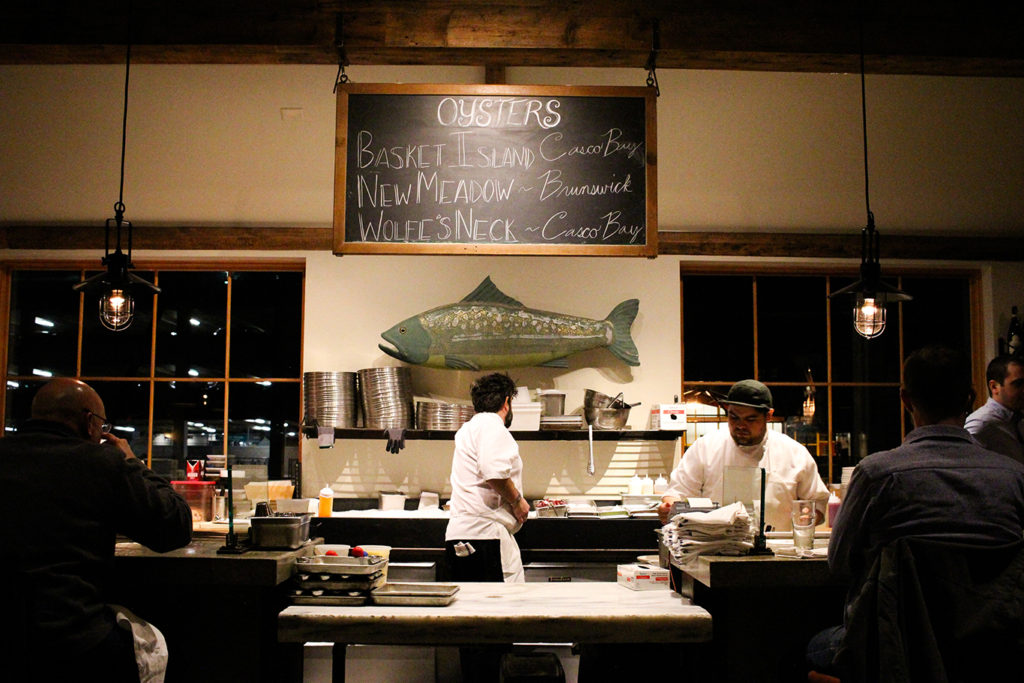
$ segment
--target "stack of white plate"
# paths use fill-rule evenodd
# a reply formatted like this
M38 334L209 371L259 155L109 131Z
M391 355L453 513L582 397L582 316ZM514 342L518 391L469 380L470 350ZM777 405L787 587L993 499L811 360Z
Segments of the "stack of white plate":
M385 367L358 370L358 376L361 400L366 428L383 429L395 427L412 428L414 423L413 395L410 370L406 367Z
M855 467L842 467L841 474L840 497L844 498L850 480L854 471Z
M540 419L540 430L581 429L584 427L584 417L581 415L559 415L557 416L542 416Z
M416 428L430 430L458 430L463 424L471 419L475 412L472 406L429 400L416 401Z
M358 404L355 372L314 371L303 374L304 422L311 423L314 419L317 425L325 427L352 428L357 426L357 410Z

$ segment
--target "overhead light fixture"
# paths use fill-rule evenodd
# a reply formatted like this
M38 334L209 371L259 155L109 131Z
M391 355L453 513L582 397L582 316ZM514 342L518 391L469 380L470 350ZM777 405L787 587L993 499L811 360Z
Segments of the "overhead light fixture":
M802 407L803 418L807 421L812 420L815 414L816 409L815 402L815 395L816 389L814 385L811 369L807 368L805 375L807 383L804 392L804 399Z
M851 294L855 296L853 311L854 327L857 333L868 339L874 338L882 334L886 325L886 305L891 302L907 301L912 300L912 296L882 281L879 259L879 235L875 228L874 215L870 208L866 111L866 100L863 29L862 24L861 33L860 66L865 188L865 198L867 214L867 225L862 230L862 257L859 280L830 294L830 298L841 295Z
M123 202L124 170L131 44L126 48L126 62L123 109L119 198L114 207L115 216L105 221L105 255L101 262L107 269L74 285L73 290L77 292L102 292L99 299L99 318L104 327L113 331L120 331L129 327L134 317L134 299L131 293L133 288L139 288L152 293L160 293L160 288L131 272L132 230L131 222L124 219L125 206ZM122 250L122 228L126 233L127 255ZM110 252L111 230L115 231L115 250Z

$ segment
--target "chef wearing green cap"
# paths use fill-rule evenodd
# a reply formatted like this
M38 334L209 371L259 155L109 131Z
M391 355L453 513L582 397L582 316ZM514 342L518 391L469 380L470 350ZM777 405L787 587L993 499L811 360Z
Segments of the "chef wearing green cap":
M768 420L773 413L773 400L769 388L757 380L749 379L738 382L731 387L725 399L718 401L727 414L728 430L717 430L700 437L685 452L674 470L658 511L662 521L666 524L673 503L686 498L700 497L721 503L723 499L725 467L763 467L766 472L765 495L765 524L776 530L791 530L790 508L792 500L815 500L816 523L823 522L829 491L819 475L815 461L805 447L781 432L768 429Z

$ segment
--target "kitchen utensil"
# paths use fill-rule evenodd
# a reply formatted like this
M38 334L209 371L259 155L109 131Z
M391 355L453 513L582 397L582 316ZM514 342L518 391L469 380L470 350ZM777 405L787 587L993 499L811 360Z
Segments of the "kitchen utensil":
M600 430L618 430L624 428L628 419L630 408L599 408L594 411L594 419L590 425Z
M584 398L584 416L587 424L595 425L600 429L621 429L625 424L629 409L637 404L628 404L622 400L622 392L613 397L587 388ZM598 425L598 411L603 409L621 410L626 412L621 418L621 426L604 426ZM605 424L613 423L615 418L605 418Z
M588 425L589 458L588 462L587 471L588 475L593 475L595 472L593 453L593 425Z
M564 414L565 396L565 392L556 390L538 390L538 397L541 404L541 417L547 417L560 416Z
M397 582L387 584L371 591L371 598L375 604L384 605L417 606L444 606L450 604L455 598L455 593L459 590L459 586L454 584L426 583L405 583Z
M301 573L343 575L371 575L383 570L388 560L380 556L368 555L363 557L339 556L326 556L300 557L296 559L296 572Z

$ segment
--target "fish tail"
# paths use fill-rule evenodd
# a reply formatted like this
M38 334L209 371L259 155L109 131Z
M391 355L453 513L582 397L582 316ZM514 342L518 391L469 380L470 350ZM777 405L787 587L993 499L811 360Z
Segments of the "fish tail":
M619 303L605 319L612 324L613 332L612 342L608 347L611 353L630 366L640 366L638 350L631 336L631 326L638 312L639 304L639 299L630 299Z

